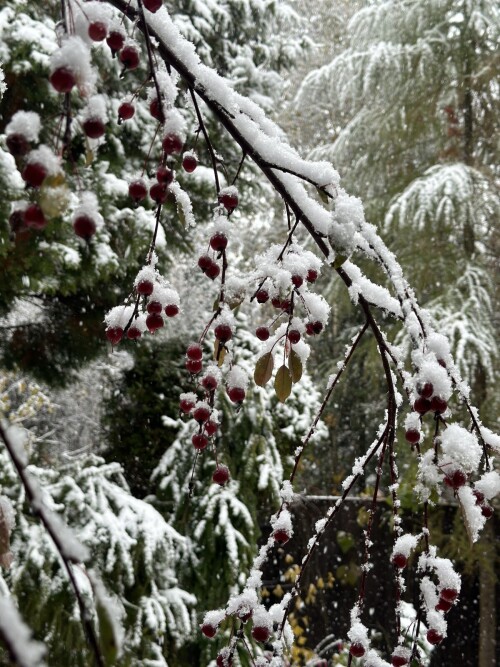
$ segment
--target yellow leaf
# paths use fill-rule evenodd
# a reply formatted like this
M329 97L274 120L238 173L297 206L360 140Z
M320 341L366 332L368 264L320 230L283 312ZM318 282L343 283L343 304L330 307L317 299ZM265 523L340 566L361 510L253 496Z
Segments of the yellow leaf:
M214 348L214 359L217 363L220 368L223 364L225 358L226 350L223 344L216 338Z

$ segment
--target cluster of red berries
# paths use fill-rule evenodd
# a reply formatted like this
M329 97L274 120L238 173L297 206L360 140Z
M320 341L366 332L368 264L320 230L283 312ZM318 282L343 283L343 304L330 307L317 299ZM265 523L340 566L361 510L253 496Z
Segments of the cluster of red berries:
M484 493L483 493L477 489L473 489L473 494L475 498L476 505L480 507L482 515L487 519L491 518L494 514L494 510L492 506L488 502L485 497Z
M434 395L434 388L432 382L424 382L417 385L418 398L414 401L413 410L421 417L430 412L441 415L446 411L448 406L447 401L438 395ZM408 428L405 433L405 437L408 442L412 444L418 443L420 439L420 431L415 428Z
M252 637L257 641L261 643L267 643L271 635L271 630L269 625L258 621L254 621L251 633ZM219 626L207 622L203 622L200 627L202 633L208 638L212 638L216 636ZM246 623L251 619L253 615L252 611L245 608L241 613L237 612L236 616L241 622Z

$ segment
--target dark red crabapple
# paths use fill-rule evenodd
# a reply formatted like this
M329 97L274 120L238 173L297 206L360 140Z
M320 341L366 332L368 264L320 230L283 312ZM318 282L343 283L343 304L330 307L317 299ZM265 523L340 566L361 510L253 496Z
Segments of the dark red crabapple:
M216 661L216 667L232 667L233 663L232 659L228 656L227 658L221 653L217 656Z
M197 159L194 155L188 155L190 154L183 156L182 164L183 168L187 173L191 173L194 172L198 164Z
M96 232L96 225L94 219L87 215L81 214L76 217L73 222L73 226L75 234L85 240L89 240Z
M48 175L48 171L46 167L42 163L33 161L26 164L22 172L22 177L25 182L32 187L39 187L43 182Z
M163 119L162 116L163 110L162 112L162 107L158 98L157 97L153 99L152 99L150 103L149 108L151 116L160 121Z
M264 341L268 340L270 336L269 328L264 326L260 326L256 329L255 333L257 337L259 340Z
M188 371L192 374L198 374L202 369L202 360L187 359L185 363L185 366Z
M208 277L213 280L215 280L220 273L220 268L217 263L213 262L210 266L205 272L207 276Z
M240 387L234 387L234 386L227 389L228 396L232 402L237 403L242 403L246 395L246 393L244 389Z
M193 418L200 424L207 421L210 415L210 410L207 406L201 405L196 408L193 412Z
M447 401L442 398L438 396L434 396L430 402L430 410L439 414L446 412L447 408Z
M186 398L182 398L179 403L179 407L182 412L186 414L190 413L193 408L194 408L195 402L191 399Z
M494 513L494 509L493 508L490 504L485 502L485 503L481 504L481 512L483 516L487 519L491 518L492 517Z
M291 312L291 300L289 299L283 299L282 301L281 299L280 307L284 312L289 313Z
M201 360L203 355L202 346L197 343L190 343L187 349L186 355L189 359L194 360Z
M205 389L209 392L210 392L214 391L217 387L218 383L216 378L213 375L209 374L202 379L201 383L204 388Z
M154 286L152 281L145 279L140 280L136 286L136 292L143 296L149 296L153 293Z
M359 642L355 642L351 644L349 651L353 657L359 658L363 656L365 654L365 650L364 646L360 643Z
M427 383L419 383L417 386L417 390L418 394L424 398L430 399L432 396L434 391L433 384L429 382L425 382Z
M297 288L301 287L303 283L303 278L299 275L294 274L291 279L294 286Z
M238 206L238 196L235 194L225 193L221 193L218 198L219 203L224 206L226 210L231 211Z
M146 321L146 325L150 333L154 334L153 333L164 326L164 321L160 314L152 313L147 316Z
M163 149L166 154L169 155L176 153L180 153L182 151L183 145L182 139L175 133L167 133L163 139L162 144Z
M432 628L428 630L427 635L427 640L430 644L435 645L440 644L443 639L443 637L436 629Z
M115 53L122 49L125 41L125 38L123 34L117 31L111 31L107 37L106 41L111 50Z
M136 340L140 338L142 334L141 330L135 326L133 324L127 331L127 338L131 340Z
M392 557L391 561L394 566L400 569L401 569L405 568L408 562L407 558L404 554L400 553L395 553Z
M406 430L405 434L405 438L409 443L414 444L418 443L420 439L420 431L416 429L412 428Z
M276 296L271 299L271 303L273 307L277 309L281 309L282 300L281 299L279 296Z
M146 9L151 12L154 13L160 9L162 5L162 0L143 0L143 4Z
M282 529L278 529L273 532L273 536L274 540L280 544L285 544L290 540L290 536L288 532L286 530Z
M113 345L117 345L121 341L123 334L123 329L120 327L108 327L105 333L107 340Z
M162 204L166 201L168 194L167 185L163 183L155 182L151 187L149 193L152 200L158 204Z
M135 113L135 108L133 104L129 102L124 102L119 105L118 112L119 119L124 120L128 120L132 118Z
M447 601L454 602L458 596L458 592L455 588L446 587L440 590L440 597Z
M217 252L221 252L226 249L228 243L228 239L224 233L220 232L216 232L210 239L210 245L213 250Z
M299 331L294 329L290 329L288 333L288 340L289 340L291 344L296 344L300 341L301 337L301 335Z
M205 423L204 430L207 436L212 437L216 433L218 428L218 424L214 421L210 420Z
M203 623L201 626L201 632L208 638L213 638L217 632L217 626L207 623Z
M142 200L146 198L148 191L145 182L141 179L133 181L129 184L129 196L137 203Z
M154 300L150 301L147 305L147 312L151 314L151 313L155 313L158 314L162 313L163 307L161 303L161 302Z
M86 136L93 139L97 139L103 136L105 132L105 126L103 122L100 118L95 117L91 117L83 121L82 126L84 132Z
M119 59L126 69L132 70L138 67L140 61L139 54L136 48L132 45L128 45L123 47L119 53Z
M26 137L21 133L12 133L7 136L6 140L6 144L9 151L13 156L18 157L25 155L30 149L30 144Z
M435 610L438 611L448 612L451 608L453 606L453 602L448 601L442 598L440 598L437 605L435 606Z
M221 323L215 327L214 332L215 336L221 343L225 343L232 338L232 332L231 327L227 324Z
M413 410L422 415L428 412L430 409L431 404L429 400L425 398L421 397L420 397L415 400L415 401L413 405Z
M46 226L47 222L45 218L44 214L41 208L38 204L32 204L26 208L24 212L24 221L27 227L30 227L36 229L42 229Z
M318 276L318 272L314 269L309 269L307 273L306 278L307 282L312 283L313 283L317 280Z
M314 333L317 335L320 334L323 329L323 325L322 322L318 321L314 321L312 324Z
M451 488L455 490L465 485L467 478L466 474L462 470L458 469L444 476L444 480L445 484Z
M88 34L91 40L97 42L103 41L107 35L107 26L102 22L98 21L94 21L89 24L88 29Z
M193 445L196 450L200 451L206 448L209 442L208 438L205 434L201 433L195 433L192 437L192 443Z
M484 502L485 498L484 494L480 491L476 489L473 490L473 495L475 496L475 500L476 504L480 505Z
M254 625L251 632L253 638L257 641L262 643L267 642L270 636L270 631L268 627L264 626Z
M174 174L172 170L165 166L161 165L157 170L156 174L158 182L165 185L169 185L173 180Z
M226 465L218 464L212 476L213 482L221 486L227 483L229 479L229 470Z
M198 262L198 267L204 272L206 272L213 263L213 262L212 258L208 255L203 255L199 257Z
M267 290L261 288L261 289L258 290L256 294L256 298L257 302L262 304L267 302L269 299L269 295L267 291Z
M59 93L69 93L76 84L76 79L73 73L70 69L63 67L59 67L50 75L49 80L54 89Z
M391 656L391 663L393 667L403 667L408 664L408 658L402 655L396 653Z
M179 312L179 307L175 304L167 304L165 307L165 314L169 317L175 317Z

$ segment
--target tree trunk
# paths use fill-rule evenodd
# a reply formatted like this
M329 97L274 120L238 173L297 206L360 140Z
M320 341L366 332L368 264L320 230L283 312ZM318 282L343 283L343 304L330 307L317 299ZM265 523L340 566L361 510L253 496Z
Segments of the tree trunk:
M482 543L482 549L479 561L479 587L480 591L479 608L480 617L479 640L479 652L478 667L495 667L496 663L496 588L495 565L496 555L493 522L488 521L484 529Z

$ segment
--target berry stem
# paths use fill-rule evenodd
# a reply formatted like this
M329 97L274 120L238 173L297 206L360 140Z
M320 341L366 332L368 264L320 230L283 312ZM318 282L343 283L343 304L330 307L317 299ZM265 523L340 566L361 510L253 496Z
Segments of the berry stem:
M217 168L217 159L205 125L199 107L193 87L188 87L198 121L201 130L203 134L212 163L212 168L213 168L216 191L217 195L220 193L220 186Z

